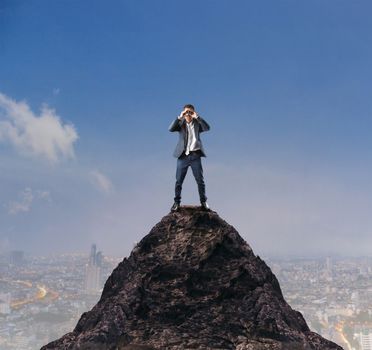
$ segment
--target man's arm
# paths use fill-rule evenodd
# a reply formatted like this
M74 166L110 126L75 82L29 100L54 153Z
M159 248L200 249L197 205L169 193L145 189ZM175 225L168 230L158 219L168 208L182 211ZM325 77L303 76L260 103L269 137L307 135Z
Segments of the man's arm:
M181 126L183 122L184 119L179 119L179 117L177 117L170 125L168 129L169 129L170 132L179 131L181 130Z
M201 115L196 114L195 120L199 123L200 127L199 132L202 132L210 130L210 125L201 117L199 116Z

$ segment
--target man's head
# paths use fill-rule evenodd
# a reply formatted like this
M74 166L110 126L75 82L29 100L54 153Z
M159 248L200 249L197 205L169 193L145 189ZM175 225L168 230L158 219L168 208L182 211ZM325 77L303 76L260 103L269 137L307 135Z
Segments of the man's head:
M184 106L184 110L185 114L184 113L187 122L190 122L192 119L192 115L194 114L195 110L194 106L191 104L187 104Z
M195 111L195 109L193 105L191 104L187 104L184 106L184 110L188 109L192 109L190 110Z

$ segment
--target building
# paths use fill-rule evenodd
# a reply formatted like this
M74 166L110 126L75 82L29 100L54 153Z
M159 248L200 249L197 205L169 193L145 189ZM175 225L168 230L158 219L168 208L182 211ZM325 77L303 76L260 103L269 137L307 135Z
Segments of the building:
M102 252L97 252L96 245L92 244L89 258L88 263L86 266L86 272L84 285L84 289L87 294L94 294L100 291L101 287L102 264L103 258Z
M24 252L19 250L14 250L9 253L9 263L13 265L19 265L23 264L24 260Z
M11 294L9 293L0 293L0 314L10 314L11 312L10 304L11 302Z
M365 329L366 330L362 330L359 334L359 341L361 346L361 350L372 350L372 334L371 330Z
M327 258L326 256L325 268L325 272L326 278L328 281L332 281L333 275L333 266L332 259L329 255Z

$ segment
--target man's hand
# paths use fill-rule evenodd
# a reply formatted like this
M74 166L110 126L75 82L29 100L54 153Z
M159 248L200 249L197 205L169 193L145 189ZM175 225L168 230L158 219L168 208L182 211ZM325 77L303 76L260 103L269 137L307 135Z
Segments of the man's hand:
M179 121L180 120L184 117L184 115L187 110L188 109L184 109L180 114L178 117Z
M186 109L188 108L184 109L178 117L179 121L180 120L184 117L185 117L185 113L187 112L191 112L191 117L196 119L200 116L196 113L198 112L193 111L190 109Z

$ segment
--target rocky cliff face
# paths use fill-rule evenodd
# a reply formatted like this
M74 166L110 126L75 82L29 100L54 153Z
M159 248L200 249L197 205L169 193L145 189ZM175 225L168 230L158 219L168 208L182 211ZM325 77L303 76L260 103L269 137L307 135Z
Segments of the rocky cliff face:
M107 349L111 350L158 349L170 350L197 349L276 350L343 349L310 330L301 313L292 309L284 299L277 279L265 262L257 256L234 228L213 211L204 211L200 207L182 206L179 211L164 216L138 244L133 250L114 270L106 282L99 302L88 312L83 313L74 330L61 338L46 345L41 349Z

